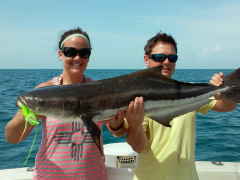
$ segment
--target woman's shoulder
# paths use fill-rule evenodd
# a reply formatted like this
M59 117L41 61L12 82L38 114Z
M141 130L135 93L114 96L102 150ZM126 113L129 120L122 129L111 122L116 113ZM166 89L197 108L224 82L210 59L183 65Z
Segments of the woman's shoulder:
M35 89L38 88L48 86L52 86L53 84L53 79L50 80L45 82L44 82L36 86Z
M85 77L85 82L92 82L93 80L91 78L87 77Z

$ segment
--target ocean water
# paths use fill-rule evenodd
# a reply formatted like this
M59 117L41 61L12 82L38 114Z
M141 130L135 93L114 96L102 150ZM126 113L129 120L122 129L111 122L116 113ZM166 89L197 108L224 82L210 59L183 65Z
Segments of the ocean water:
M6 142L4 132L5 134L5 127L8 121L14 116L17 111L15 104L18 94L24 91L33 89L37 85L42 82L52 79L52 78L61 74L62 70L10 70L0 69L0 138L0 169L22 167L25 160L29 152L35 132L35 128L27 139L19 144L10 144ZM217 161L240 162L240 105L238 105L237 109L234 111L226 113L219 113L211 111L205 116L198 114L196 126L197 131L196 156L196 160L207 161ZM173 77L174 79L185 82L204 83L208 83L213 74L222 71L225 75L233 71L228 69L217 70L215 69L189 69L185 70L181 69L177 69ZM99 80L126 74L133 72L138 70L120 69L102 69L98 70L90 69L86 71L85 75L95 80ZM25 166L34 166L34 159L41 141L41 126L40 124L38 134L31 154L28 161ZM125 142L125 137L119 138L112 137L104 125L103 132L103 138L104 144L119 142Z

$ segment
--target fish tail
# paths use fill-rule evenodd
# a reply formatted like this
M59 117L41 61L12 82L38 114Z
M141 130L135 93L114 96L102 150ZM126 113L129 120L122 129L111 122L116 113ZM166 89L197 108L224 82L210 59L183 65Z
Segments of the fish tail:
M222 92L222 97L229 99L236 102L240 103L240 68L239 68L236 70L224 77L224 86L228 86L230 87L229 90L223 93Z

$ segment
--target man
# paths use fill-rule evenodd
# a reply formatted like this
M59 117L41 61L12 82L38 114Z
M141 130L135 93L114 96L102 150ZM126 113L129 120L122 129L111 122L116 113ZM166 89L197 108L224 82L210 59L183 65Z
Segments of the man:
M196 130L195 125L197 112L205 114L210 110L222 112L232 111L237 108L237 103L234 102L227 99L220 99L220 94L216 94L215 98L220 100L215 100L202 108L173 119L170 123L172 127L166 127L156 122L148 117L144 117L144 102L142 97L137 97L134 102L131 102L125 113L128 125L118 131L122 132L126 129L127 133L126 140L133 150L139 153L138 164L136 168L134 179L144 180L148 179L155 180L155 179L162 180L193 180L198 179L195 164L195 152ZM171 35L169 35L160 32L155 36L149 39L144 49L145 51L144 60L147 67L163 66L162 74L170 78L174 74L177 58L177 44ZM214 75L210 81L210 84L217 86L221 86L223 79L223 73L219 73ZM124 116L120 112L121 117Z

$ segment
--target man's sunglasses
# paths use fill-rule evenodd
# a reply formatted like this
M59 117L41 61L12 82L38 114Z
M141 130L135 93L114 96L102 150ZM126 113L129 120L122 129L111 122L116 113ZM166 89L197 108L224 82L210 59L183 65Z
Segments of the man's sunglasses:
M161 54L151 54L147 56L152 59L156 62L164 62L166 59L167 57L169 60L169 62L174 63L177 61L178 57L178 55L174 54L169 55Z
M61 50L66 57L75 57L77 54L78 52L80 57L85 59L89 58L91 54L91 50L89 48L85 48L78 50L72 47L63 47L65 48L61 48L63 49Z

